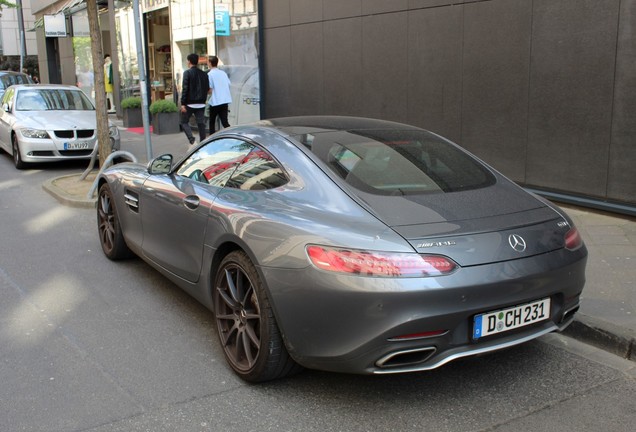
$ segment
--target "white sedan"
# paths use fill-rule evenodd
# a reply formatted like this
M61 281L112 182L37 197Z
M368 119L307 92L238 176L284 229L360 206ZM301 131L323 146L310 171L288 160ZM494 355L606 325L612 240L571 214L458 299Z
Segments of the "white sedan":
M78 87L66 85L14 85L7 89L0 103L0 148L13 156L14 163L17 169L24 169L28 163L60 161L74 159L89 159L97 142L96 113L94 105ZM113 150L118 150L120 146L120 135L117 127L109 123L109 134Z

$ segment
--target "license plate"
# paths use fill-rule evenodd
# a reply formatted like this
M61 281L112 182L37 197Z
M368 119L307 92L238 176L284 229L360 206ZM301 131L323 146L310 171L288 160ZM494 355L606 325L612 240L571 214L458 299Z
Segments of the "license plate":
M473 335L473 339L477 339L494 334L505 332L513 329L525 326L548 319L550 316L550 297L524 305L516 306L501 310L481 314L474 317Z
M88 149L89 147L89 143L87 142L78 142L74 143L64 143L64 150L81 150Z

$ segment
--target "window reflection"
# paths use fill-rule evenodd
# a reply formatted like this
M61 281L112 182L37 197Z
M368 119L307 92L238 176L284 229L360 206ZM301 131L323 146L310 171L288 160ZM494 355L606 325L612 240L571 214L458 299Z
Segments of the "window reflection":
M224 186L234 170L239 165L241 160L251 152L253 145L237 139L221 139L210 142L191 155L181 166L177 172L177 174L188 177L200 182L207 183L217 186Z
M280 166L274 161L270 155L263 150L259 149L254 149L249 155L242 160L226 186L239 189L248 190L260 190L276 188L286 183L287 179Z
M287 178L282 169L269 153L249 143L236 139L221 139L210 142L186 159L178 170L176 174L187 177L199 182L221 187L228 187L245 190L260 190L276 188L286 183Z

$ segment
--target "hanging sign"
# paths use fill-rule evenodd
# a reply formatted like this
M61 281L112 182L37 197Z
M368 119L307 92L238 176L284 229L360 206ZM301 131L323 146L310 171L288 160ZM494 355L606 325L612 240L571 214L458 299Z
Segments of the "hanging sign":
M144 13L150 12L156 10L169 6L169 0L143 0L140 4L141 12Z
M44 27L45 37L67 37L66 23L66 19L65 14L61 13L56 15L44 15Z
M75 14L71 16L72 22L72 28L73 36L78 37L90 37L90 33L88 20L88 16L81 16Z
M230 26L230 15L228 5L224 4L215 4L215 27L217 36L230 36L231 31Z

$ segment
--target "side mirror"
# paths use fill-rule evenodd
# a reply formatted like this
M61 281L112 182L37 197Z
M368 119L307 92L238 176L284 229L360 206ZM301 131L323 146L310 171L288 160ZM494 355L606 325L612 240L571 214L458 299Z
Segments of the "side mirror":
M9 107L8 103L4 103L3 105L2 103L2 111L3 109L6 113L7 112L9 111Z
M173 156L170 154L165 154L160 156L159 156L151 161L148 165L148 170L149 174L169 174L172 168Z

